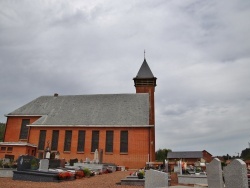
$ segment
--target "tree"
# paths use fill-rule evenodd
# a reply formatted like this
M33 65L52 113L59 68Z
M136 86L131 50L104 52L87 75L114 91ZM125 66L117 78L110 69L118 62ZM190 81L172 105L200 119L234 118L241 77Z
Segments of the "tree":
M244 160L250 160L250 148L246 148L245 150L242 150L241 155L240 157Z
M5 129L5 124L4 123L0 123L0 142L4 141L3 140Z
M158 150L157 150L155 154L156 156L156 161L164 161L167 157L168 152L173 150L169 149L160 149Z

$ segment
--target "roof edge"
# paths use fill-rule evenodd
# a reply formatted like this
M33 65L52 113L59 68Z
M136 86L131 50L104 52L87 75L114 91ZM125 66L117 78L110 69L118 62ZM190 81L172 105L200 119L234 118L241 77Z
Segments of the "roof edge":
M153 127L156 125L40 125L30 124L32 125L28 125L26 126L33 127L116 127L114 128L121 127L139 127L137 128L142 127Z
M25 142L0 142L0 145L13 146L26 146L37 147L37 145Z
M3 116L8 117L13 117L11 116L21 117L22 116L27 117L31 116L32 117L38 117L43 116L48 114L40 115L42 114L38 115L27 115L13 114L6 114Z

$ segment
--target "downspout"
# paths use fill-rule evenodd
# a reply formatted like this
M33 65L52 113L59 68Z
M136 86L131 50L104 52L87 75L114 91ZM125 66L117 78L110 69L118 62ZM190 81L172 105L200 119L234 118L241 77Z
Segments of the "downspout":
M150 150L151 146L151 142L150 131L150 126L149 128L149 132L148 130L149 138L148 142L149 146L148 145L149 149L148 147L149 151L149 155L148 159L149 161L148 162L152 161L151 160L151 156L150 158L151 154L151 151L150 153L151 149Z

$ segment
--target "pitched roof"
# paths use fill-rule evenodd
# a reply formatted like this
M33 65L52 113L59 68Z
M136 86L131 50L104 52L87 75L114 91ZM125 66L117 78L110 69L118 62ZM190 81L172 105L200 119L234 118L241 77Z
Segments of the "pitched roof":
M182 151L178 152L168 152L167 158L169 159L174 158L179 158L177 159L186 158L202 158L203 156L203 152L201 151Z
M80 95L58 96L42 96L34 100L12 112L5 116L42 116L31 125L85 125L89 126L94 125L108 125L112 126L131 125L149 125L149 105L148 94L144 93L145 94L111 94L89 95Z
M137 74L136 78L154 78L154 76L151 70L146 61L146 60L145 58Z

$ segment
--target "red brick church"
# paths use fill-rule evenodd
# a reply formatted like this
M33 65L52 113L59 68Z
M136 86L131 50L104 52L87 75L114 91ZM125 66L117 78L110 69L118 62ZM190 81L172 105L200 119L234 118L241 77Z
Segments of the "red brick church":
M95 149L101 152L102 163L113 163L130 168L140 168L144 167L146 162L155 161L155 116L154 93L156 85L156 78L152 73L145 58L136 77L133 79L136 90L136 94L108 94L86 95L73 95L63 96L56 94L52 96L42 96L30 102L6 115L7 119L4 138L4 142L0 142L0 158L10 158L16 160L18 156L24 154L33 155L42 159L48 142L51 153L60 152L60 157L69 160L75 158L85 160L86 158L93 159Z

